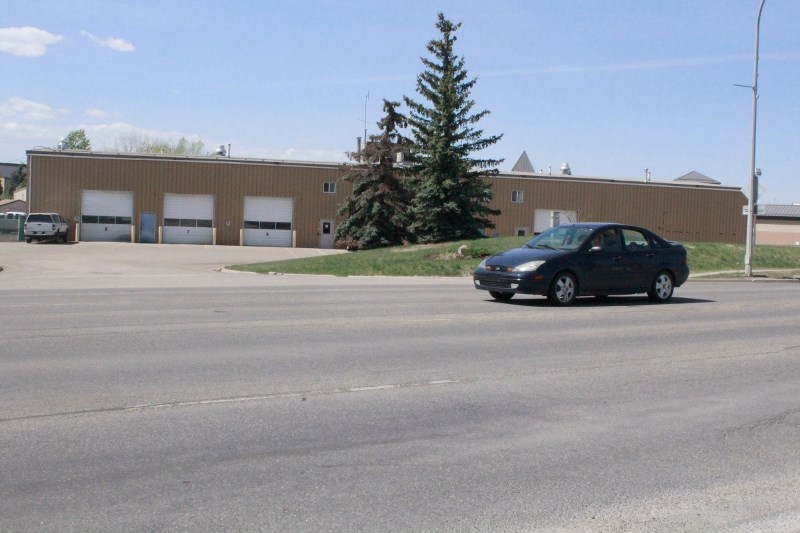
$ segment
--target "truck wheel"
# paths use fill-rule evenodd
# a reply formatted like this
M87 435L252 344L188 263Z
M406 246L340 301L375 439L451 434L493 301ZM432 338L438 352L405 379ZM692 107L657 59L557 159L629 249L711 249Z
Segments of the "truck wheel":
M24 240L28 243L31 243L32 241L32 239L31 238L27 238Z

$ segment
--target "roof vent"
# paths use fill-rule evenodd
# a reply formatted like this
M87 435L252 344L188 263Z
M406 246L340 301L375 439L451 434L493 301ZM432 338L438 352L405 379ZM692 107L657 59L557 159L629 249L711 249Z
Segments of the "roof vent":
M562 176L563 175L572 175L572 174L569 163L567 162L563 162L560 168Z

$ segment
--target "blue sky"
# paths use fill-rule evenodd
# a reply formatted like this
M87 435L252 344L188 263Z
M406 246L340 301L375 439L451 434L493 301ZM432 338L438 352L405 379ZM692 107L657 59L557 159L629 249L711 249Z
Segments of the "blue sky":
M756 0L461 0L349 1L297 0L229 1L69 1L5 0L0 28L0 162L24 161L26 149L55 145L70 129L85 128L96 150L108 149L121 134L135 133L178 140L181 136L202 140L210 152L219 144L230 144L232 156L341 162L364 133L365 110L368 133L375 133L384 99L417 98L415 84L428 41L438 37L435 25L437 11L463 24L457 34L456 53L464 58L470 75L479 79L472 93L476 109L492 111L479 124L486 134L503 134L501 141L480 155L505 159L499 169L510 170L524 149L537 169L556 172L567 161L576 175L640 179L649 167L653 181L670 181L693 170L747 192L750 158L752 91L733 84L752 85ZM800 1L767 0L761 22L757 165L763 172L760 202L800 204Z

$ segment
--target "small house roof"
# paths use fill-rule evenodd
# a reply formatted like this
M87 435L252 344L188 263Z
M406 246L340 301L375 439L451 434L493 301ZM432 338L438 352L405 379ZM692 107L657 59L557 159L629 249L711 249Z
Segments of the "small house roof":
M512 172L535 173L535 170L527 155L526 151L523 151L521 155L517 161L512 169Z
M674 180L680 182L691 182L709 184L713 184L717 185L721 184L720 182L702 174L696 171L692 171Z

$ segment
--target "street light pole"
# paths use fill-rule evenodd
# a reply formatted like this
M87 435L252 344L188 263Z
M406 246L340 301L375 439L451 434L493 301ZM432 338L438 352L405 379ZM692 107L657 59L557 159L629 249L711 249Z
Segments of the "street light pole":
M753 83L751 87L753 95L752 124L751 151L751 159L749 179L749 191L747 221L746 238L746 248L744 262L745 271L744 274L748 277L752 276L752 261L755 232L754 226L755 218L756 202L755 202L758 189L755 164L756 152L756 134L757 112L758 90L757 86L758 80L759 36L761 16L765 0L761 0L757 14L755 38L754 72Z

